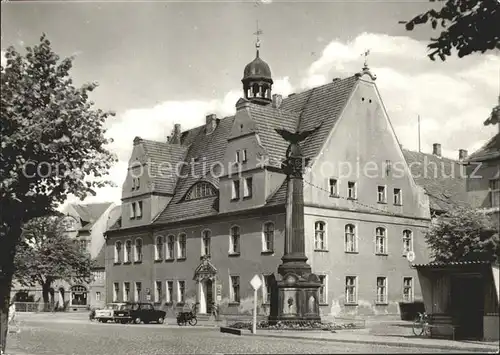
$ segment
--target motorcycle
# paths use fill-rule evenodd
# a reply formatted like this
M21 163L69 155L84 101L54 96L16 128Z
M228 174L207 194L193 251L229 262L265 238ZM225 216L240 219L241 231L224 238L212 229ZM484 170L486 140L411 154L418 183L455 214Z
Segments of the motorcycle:
M191 326L195 326L197 323L196 311L196 307L197 305L195 304L192 309L191 311L185 312L179 312L177 315L177 323L180 327L181 326L187 325L188 322Z

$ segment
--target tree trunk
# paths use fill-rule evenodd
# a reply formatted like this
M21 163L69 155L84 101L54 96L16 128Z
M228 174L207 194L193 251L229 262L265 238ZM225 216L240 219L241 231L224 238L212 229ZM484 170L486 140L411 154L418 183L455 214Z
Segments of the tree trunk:
M44 312L50 311L50 298L49 296L50 292L51 282L46 282L42 284L42 296L44 305L43 310Z
M2 263L2 273L0 276L0 348L4 354L5 353L7 336L8 334L8 320L10 301L10 295L12 286L13 274L13 265L14 261L15 246L13 246L14 252L7 253L10 260L4 260ZM10 243L2 243L4 247L5 244L12 244Z
M0 234L0 350L5 354L8 331L8 318L10 302L10 295L12 287L12 283L14 272L14 263L16 248L22 233L20 221L22 217L20 213L16 215L16 210L8 211L11 213L17 218L8 222L7 224L3 217L1 223L2 226Z

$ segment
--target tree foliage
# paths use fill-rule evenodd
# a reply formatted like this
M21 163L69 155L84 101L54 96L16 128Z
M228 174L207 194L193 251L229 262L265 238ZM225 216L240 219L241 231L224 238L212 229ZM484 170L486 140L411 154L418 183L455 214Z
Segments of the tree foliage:
M434 30L440 25L443 29L438 38L431 38L431 42L428 46L430 52L429 57L434 61L437 54L443 62L451 53L452 49L456 49L460 58L475 52L484 53L489 50L500 49L500 2L497 0L437 0L446 2L443 7L439 10L432 9L415 17L406 23L406 29L412 31L415 26L421 25L429 22Z
M6 322L16 247L20 240L23 225L30 220L50 213L71 194L82 198L95 193L94 189L112 183L104 178L116 158L105 147L111 141L105 138L104 122L113 113L94 108L94 104L88 97L97 86L95 82L76 88L70 76L73 58L61 59L52 49L48 39L43 34L39 43L32 47L27 47L24 54L17 52L13 46L6 49L6 66L0 68L1 76L0 111L1 115L0 186L0 316L1 333L6 334ZM5 349L5 340L1 345Z
M71 239L64 232L64 228L61 222L63 217L53 216L34 218L25 224L21 241L17 247L15 259L15 278L21 285L31 287L38 285L42 287L43 299L46 304L49 300L49 291L54 281L63 280L69 283L89 283L91 279L91 272L94 265L89 253L83 250Z
M438 217L433 223L426 235L426 240L431 250L431 257L438 262L446 262L478 259L498 262L500 249L499 232L497 227L491 217L480 211L468 209L456 209Z

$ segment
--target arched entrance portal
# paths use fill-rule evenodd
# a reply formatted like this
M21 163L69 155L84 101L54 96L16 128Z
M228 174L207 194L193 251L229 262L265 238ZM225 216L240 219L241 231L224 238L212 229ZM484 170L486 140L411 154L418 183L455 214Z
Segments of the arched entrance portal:
M71 305L74 306L86 306L87 304L87 291L86 287L79 285L77 286L73 286L71 289Z
M217 302L215 295L216 286L217 282L217 270L210 261L208 257L204 257L202 261L195 271L194 279L197 283L197 301L199 304L198 308L198 312L202 314L211 314L212 310L212 305Z

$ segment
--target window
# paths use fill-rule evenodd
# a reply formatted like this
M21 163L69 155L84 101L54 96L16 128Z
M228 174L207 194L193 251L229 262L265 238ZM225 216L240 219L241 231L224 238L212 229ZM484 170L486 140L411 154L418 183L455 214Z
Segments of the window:
M101 301L101 292L96 292L95 295L95 300L97 301Z
M385 203L387 202L386 195L386 187L384 186L378 186L377 195L377 202L380 203Z
M324 222L318 221L320 222L315 222L315 250L324 250L326 249L325 244L325 237L326 225Z
M403 255L405 255L406 256L408 252L412 251L413 247L412 246L412 232L409 230L404 230L403 233Z
M413 302L413 278L411 277L404 277L403 280L403 302Z
M122 243L121 241L117 241L116 243L115 241L114 259L115 264L116 263L120 263L121 261L121 257Z
M376 229L376 254L387 254L386 239L386 230L383 228L379 227L377 228Z
M132 248L132 244L131 240L127 240L125 244L125 258L124 258L126 263L132 262L131 261Z
M246 149L243 149L242 152L242 162L247 162L247 153Z
M240 158L240 152L238 149L235 153L235 162L239 163L241 161Z
M270 304L271 302L271 279L272 275L263 275L263 295L264 303L266 304Z
M128 302L131 301L130 296L130 282L124 282L123 296L123 300L124 302Z
M136 206L135 202L132 202L130 205L130 219L134 219L136 216Z
M169 235L167 239L167 248L166 257L169 261L170 260L174 259L175 237L174 235Z
M355 231L355 226L351 224L347 224L345 227L345 251L348 252L357 252L357 243Z
M143 204L143 202L142 201L138 201L137 205L137 209L136 218L142 218Z
M336 179L331 178L330 180L329 178L329 185L330 197L337 197L339 196L338 189L338 183Z
M137 262L142 262L142 239L138 238L135 241L135 253L134 257L135 257L134 261Z
M140 178L132 178L132 191L137 190L141 189L140 188Z
M166 281L166 302L168 303L172 303L174 298L173 295L173 281Z
M158 236L156 237L155 252L155 260L162 260L163 258L163 236Z
M402 193L400 188L394 188L394 202L393 200L394 205L402 205Z
M240 184L239 180L236 180L232 181L232 198L233 200L241 198L240 197Z
M377 277L377 298L376 303L380 303L384 304L387 303L387 278L385 277Z
M240 252L240 228L237 226L233 226L230 231L230 253L235 254L239 254Z
M211 233L209 230L205 230L202 234L202 256L210 256L211 248Z
M263 241L263 251L266 252L272 252L274 249L274 223L270 222L264 224Z
M351 304L356 304L357 302L357 277L355 276L347 276L346 279L346 284L345 293L346 303Z
M186 196L186 200L208 197L212 196L216 196L217 192L217 191L214 186L207 182L199 182L194 185L190 190Z
M490 190L490 197L491 207L496 207L496 208L500 207L500 179L493 179L495 180L490 180L489 184Z
M141 301L142 291L142 283L140 282L136 282L135 285L135 300L136 302L140 302Z
M354 182L348 182L348 199L356 199L356 183Z
M252 197L252 185L253 181L252 177L249 177L244 179L244 197L249 198L247 197Z
M113 302L117 302L118 301L119 289L119 283L115 282L114 284L113 282Z
M185 302L185 281L178 281L178 302L181 303Z
M155 287L154 302L157 303L161 302L162 298L162 282L160 281L156 281L155 283Z
M321 287L319 289L319 303L322 304L327 304L327 299L326 295L327 289L327 276L325 275L318 275L319 279L321 283Z
M183 233L178 236L178 259L181 259L186 258L186 234Z
M230 298L231 302L238 303L240 302L240 277L238 276L230 276L230 281L231 287L230 292L231 290Z

